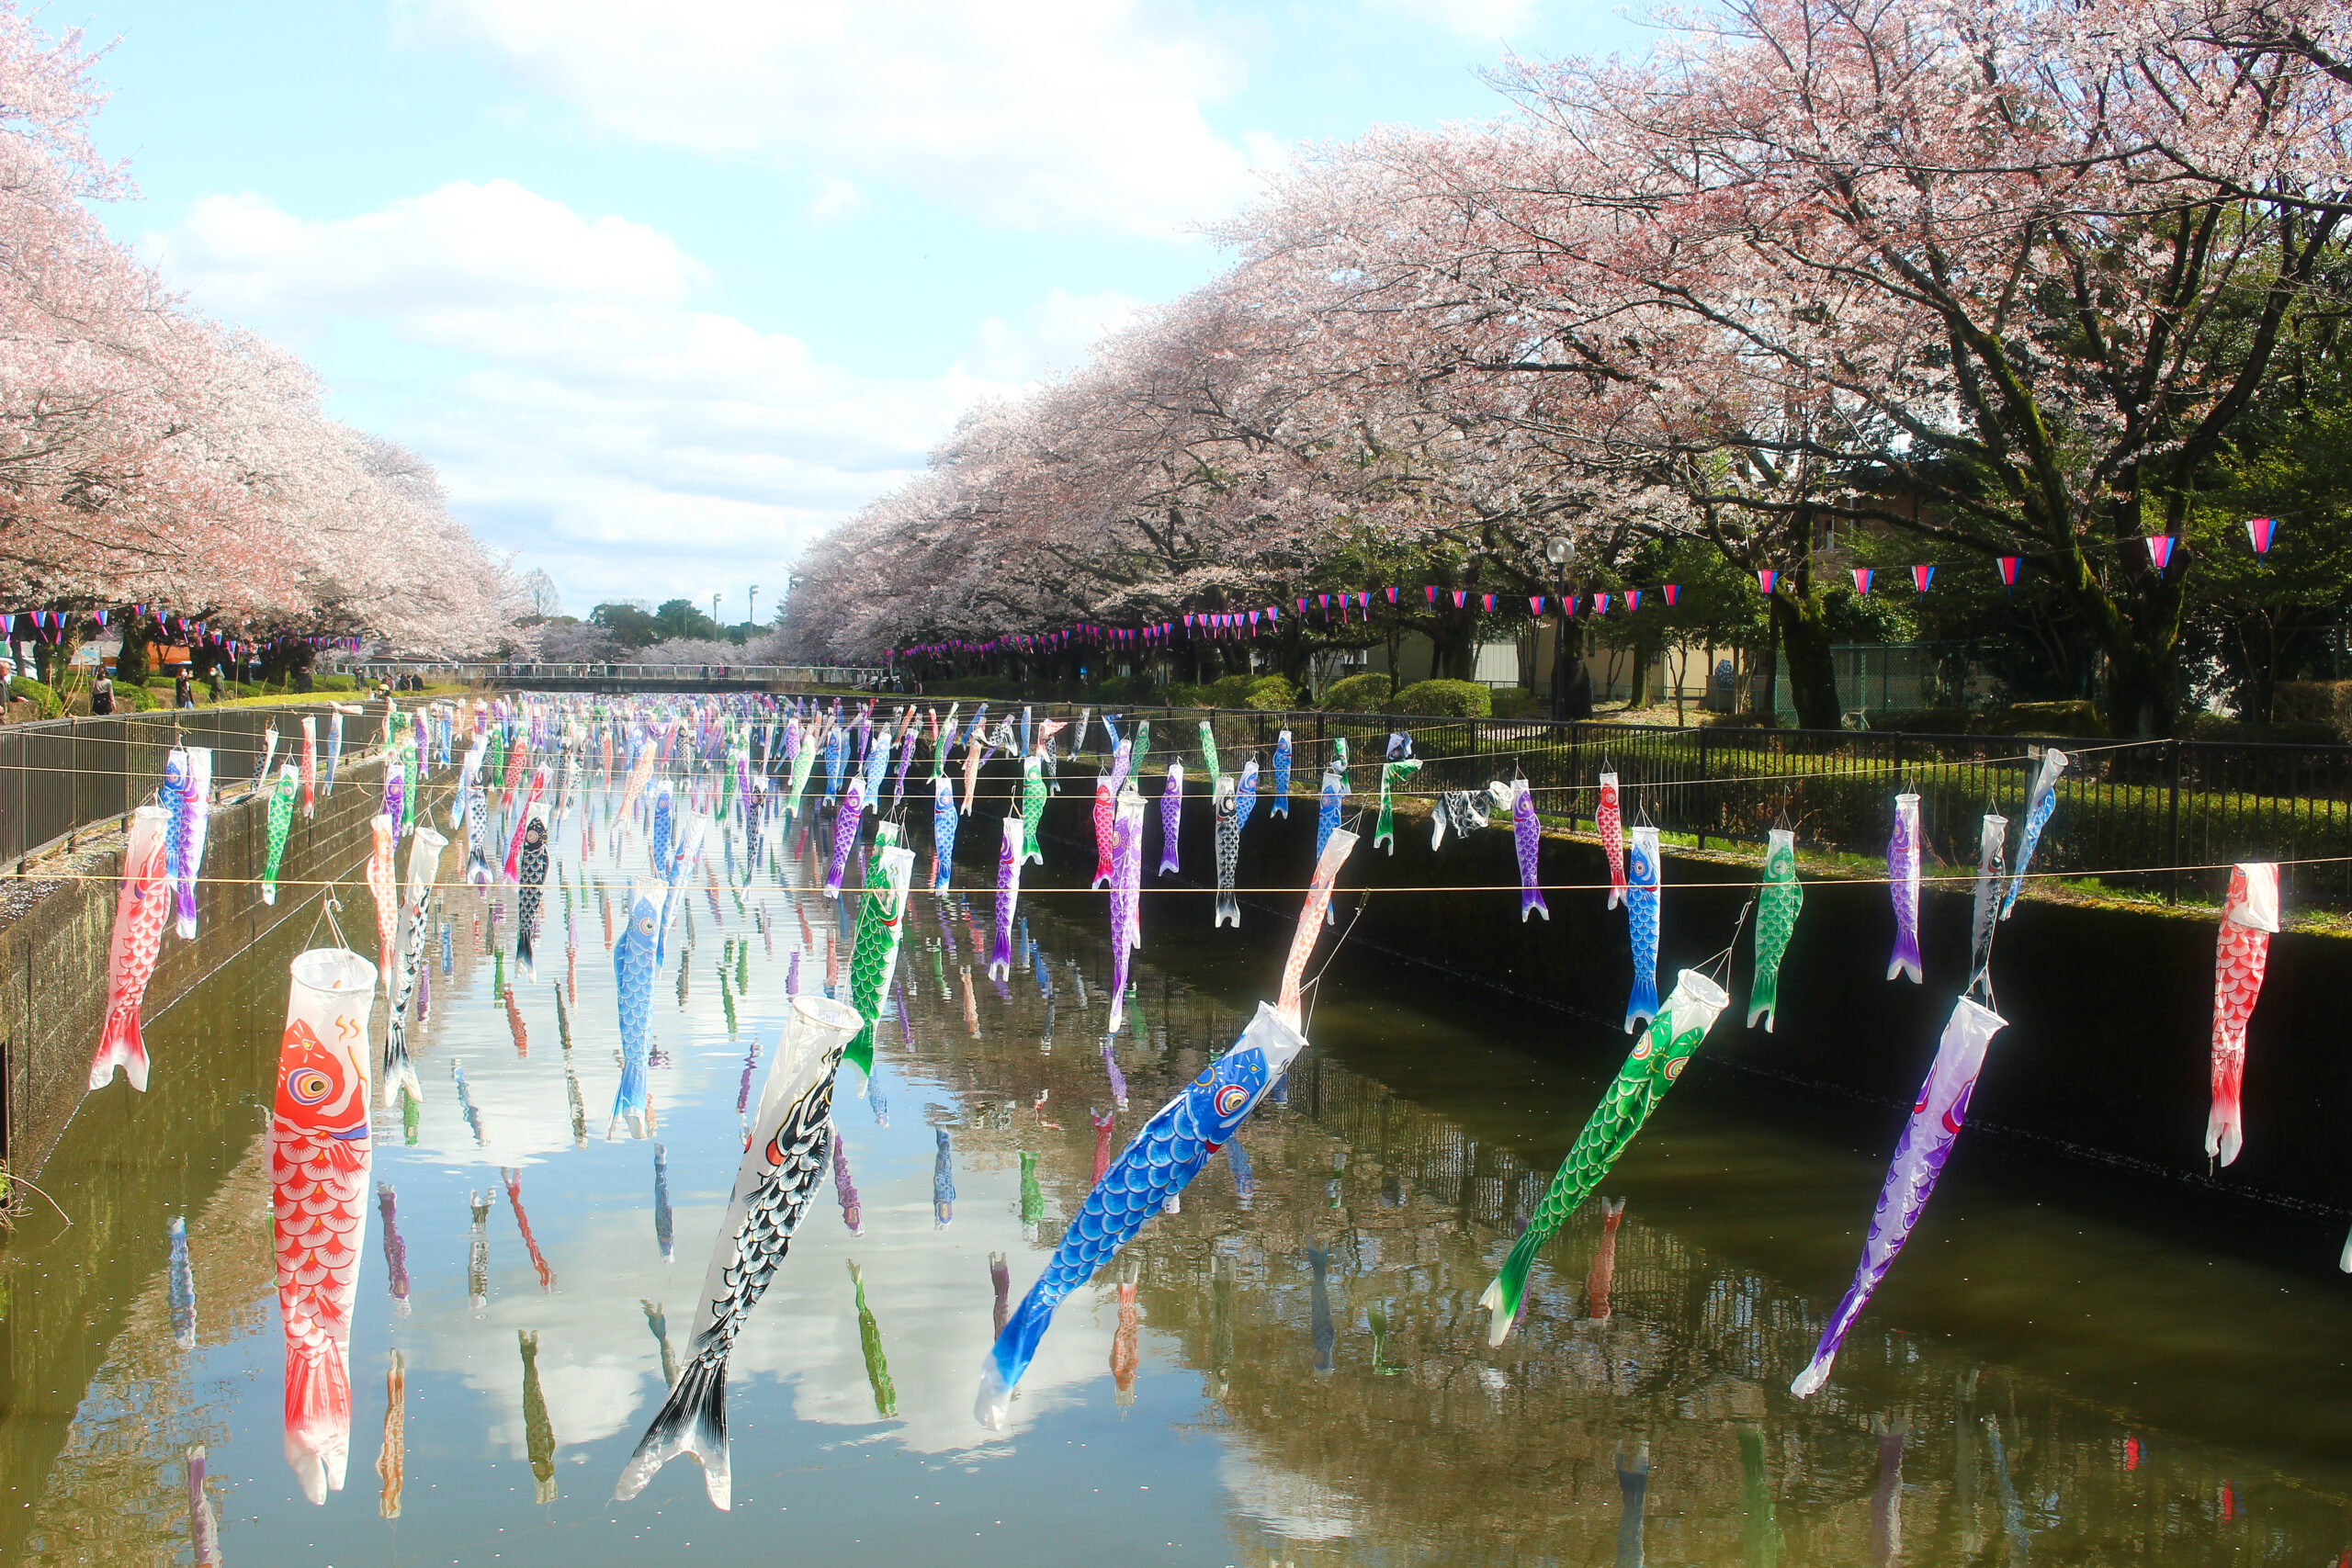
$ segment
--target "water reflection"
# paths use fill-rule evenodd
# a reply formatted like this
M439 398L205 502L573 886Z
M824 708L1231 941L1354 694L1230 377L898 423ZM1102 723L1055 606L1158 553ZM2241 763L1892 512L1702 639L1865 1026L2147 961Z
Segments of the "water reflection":
M556 1438L541 1384L537 1364L539 1337L537 1331L518 1331L517 1339L523 1365L522 1407L530 1468L535 1480L535 1501L543 1506L557 1500L558 1490L554 1476Z
M382 1425L381 1495L308 1510L278 1455L268 1182L255 1132L285 984L278 948L155 1021L158 1054L201 1078L153 1086L149 1103L85 1113L57 1157L60 1184L98 1194L72 1233L28 1233L8 1256L6 1551L39 1562L187 1561L197 1553L201 1443L237 1561L625 1562L774 1545L780 1508L799 1549L1030 1564L1169 1540L1178 1561L1741 1563L2078 1560L2327 1562L2344 1549L2351 1393L2325 1347L2352 1330L2339 1303L2295 1280L2162 1248L1970 1185L1962 1161L1904 1267L1809 1409L1780 1392L1812 1348L1884 1158L1775 1132L1694 1080L1543 1258L1513 1343L1489 1352L1475 1301L1614 1060L1544 1065L1491 1044L1528 1021L1415 998L1370 964L1337 972L1299 1069L1172 1211L1065 1306L998 1438L969 1419L978 1359L1095 1179L1148 1115L1233 1040L1273 952L1210 935L1205 900L1149 919L1125 1031L1102 1037L1091 1014L1111 961L1097 907L1034 873L1021 900L1019 973L1001 996L965 966L988 907L954 895L916 911L872 1081L842 1088L831 1160L842 1226L808 1225L737 1348L737 1516L709 1515L692 1475L664 1476L629 1513L604 1503L632 1439L679 1373L663 1303L697 1294L672 1259L717 1232L781 1009L839 941L801 907L796 847L773 913L705 885L670 960L711 967L649 1027L642 1071L662 1141L588 1138L586 1114L624 1076L611 964L502 985L500 900L468 888L445 895L439 993L413 1049L452 1068L376 1147L376 1217L353 1346L359 1418ZM2143 1445L2156 1382L2196 1378L2200 1398L2272 1359L2294 1371L2253 1376L2261 1417L2180 1421ZM565 853L558 897L628 908L627 879ZM521 1245L488 1245L497 1172ZM1997 1299L1970 1295L1972 1272L2004 1279ZM605 851L642 836L599 820Z
M386 1381L386 1407L376 1470L380 1481L379 1517L388 1519L400 1518L404 1481L406 1392L405 1362L401 1351L392 1350Z

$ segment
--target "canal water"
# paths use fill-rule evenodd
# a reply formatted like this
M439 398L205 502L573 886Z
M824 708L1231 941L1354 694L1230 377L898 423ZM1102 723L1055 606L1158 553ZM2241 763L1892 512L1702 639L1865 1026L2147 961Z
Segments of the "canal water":
M353 1359L355 1420L345 1487L311 1506L284 1458L266 1125L290 958L330 934L296 919L150 1023L151 1092L111 1087L85 1106L44 1176L76 1224L28 1213L6 1248L0 1556L41 1563L192 1562L187 1454L201 1444L222 1561L234 1564L624 1564L736 1558L995 1564L2172 1562L2334 1564L2352 1541L2352 1282L2265 1262L2264 1221L2078 1164L1965 1139L1923 1226L1816 1396L1787 1394L1853 1264L1900 1110L1798 1100L1758 1077L1694 1069L1607 1184L1547 1251L1518 1332L1490 1350L1477 1298L1625 1048L1625 1039L1344 950L1319 987L1306 1056L1224 1155L1058 1315L1000 1435L974 1420L973 1398L997 1314L1025 1292L1102 1164L1271 997L1289 926L1252 908L1241 931L1212 931L1204 896L1147 897L1135 1007L1106 1055L1102 899L1069 885L1023 892L1022 964L999 986L976 959L993 895L919 891L871 1085L846 1068L836 1111L843 1159L732 1358L733 1512L713 1511L691 1460L673 1461L633 1503L613 1504L613 1483L673 1373L790 985L820 991L848 929L820 895L812 834L756 868L715 838L655 991L651 1133L606 1136L620 1063L603 908L646 863L595 796L596 851L564 826L536 976L515 972L513 893L445 892L428 953L430 1015L413 1036L427 1096L413 1123L379 1111ZM355 876L341 923L371 953L372 922ZM173 1222L185 1226L187 1290L174 1292ZM399 1302L386 1244L395 1227L407 1285Z

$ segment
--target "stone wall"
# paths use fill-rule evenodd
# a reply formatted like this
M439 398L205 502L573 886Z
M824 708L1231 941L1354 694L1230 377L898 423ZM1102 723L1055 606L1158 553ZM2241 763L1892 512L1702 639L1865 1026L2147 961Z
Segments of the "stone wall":
M38 866L22 882L28 907L0 932L0 1082L6 1097L0 1110L0 1151L18 1173L35 1179L85 1095L90 1062L108 1003L108 949L122 868L124 841L119 827ZM374 910L358 875L370 843L368 822L380 800L379 762L345 757L334 794L320 793L312 819L296 817L280 867L281 888L276 906L264 905L257 884L266 858L266 807L261 797L212 808L198 891L198 935L182 942L167 924L163 949L146 996L143 1019L153 1021L199 982L283 921L318 919L323 887L303 885L331 878L342 883L343 927L371 951Z
M2252 1021L2244 1090L2246 1145L2233 1167L2212 1171L2205 1156L2216 914L2023 899L1999 931L1992 968L1997 1009L2010 1022L1995 1040L1969 1113L1970 1132L2024 1140L2132 1171L2331 1218L2352 1209L2352 1184L2340 1161L2341 1129L2352 1122L2352 1058L2342 1048L2344 1020L2352 1016L2352 938L2293 931L2273 937L2266 987ZM1340 877L1340 925L1355 919L1349 948L1529 999L1559 1019L1530 1049L1617 1054L1632 975L1627 915L1606 908L1606 861L1597 842L1547 836L1540 860L1544 883L1581 886L1546 894L1551 916L1521 920L1513 838L1494 828L1431 852L1427 818L1399 810L1395 852L1373 848L1371 802L1355 797L1364 840ZM1926 985L1885 978L1894 922L1883 884L1807 879L1804 906L1783 964L1775 1032L1745 1026L1753 948L1744 932L1730 969L1732 1005L1712 1032L1694 1070L1761 1075L1851 1107L1834 1119L1861 1147L1889 1149L1922 1079L1967 967L1971 906L1966 891L1925 893L1920 920ZM1665 857L1659 992L1670 989L1677 968L1706 963L1728 942L1759 867L1752 862L1668 852ZM1270 815L1263 796L1245 833L1238 886L1302 888L1311 872L1317 807L1299 796L1288 819ZM1045 829L1063 848L1023 874L1023 886L1085 886L1095 865L1091 773L1066 768ZM978 888L992 885L999 817L1018 776L990 766L957 847ZM1204 797L1192 792L1184 813L1181 884L1214 885L1214 823ZM1270 917L1286 942L1299 893L1243 894L1250 952L1262 953ZM1145 888L1159 886L1157 793L1148 812ZM1173 902L1156 919L1210 919L1206 898ZM1358 916L1345 888L1377 888Z

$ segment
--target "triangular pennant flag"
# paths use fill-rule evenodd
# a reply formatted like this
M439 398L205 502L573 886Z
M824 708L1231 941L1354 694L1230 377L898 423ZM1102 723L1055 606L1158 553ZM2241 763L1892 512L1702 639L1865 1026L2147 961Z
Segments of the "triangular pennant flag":
M2012 591L2017 581L2021 558L2017 556L2002 556L1997 558L1998 570L2006 589Z
M1532 615L1540 615L1544 613L1544 596L1539 595L1530 595L1529 602Z
M2160 576L2166 568L2176 541L2174 536L2147 536L2145 539L2151 563Z
M1874 577L1874 569L1863 568L1851 569L1852 578L1857 594L1866 596L1871 587Z
M1494 607L1494 595L1490 593L1482 593L1481 597L1483 612L1491 613Z
M1392 586L1385 590L1388 601L1393 607L1397 604L1398 588Z
M1662 592L1668 607L1674 607L1678 603L1679 584L1669 583L1663 585Z
M1425 586L1425 592L1429 603L1434 606L1438 591L1437 587L1433 585Z
M1780 573L1777 570L1762 569L1758 570L1757 575L1760 592L1767 595L1773 593Z
M1606 592L1597 592L1592 597L1593 612L1598 615L1606 615L1611 596Z
M1925 593L1928 589L1936 569L1933 564L1914 564L1911 569L1916 592Z
M2275 520L2270 518L2258 518L2248 521L2245 525L2252 547L2258 556L2266 556L2271 544L2275 528Z
M1467 591L1450 591L1453 605L1457 610L1464 607L1466 597Z

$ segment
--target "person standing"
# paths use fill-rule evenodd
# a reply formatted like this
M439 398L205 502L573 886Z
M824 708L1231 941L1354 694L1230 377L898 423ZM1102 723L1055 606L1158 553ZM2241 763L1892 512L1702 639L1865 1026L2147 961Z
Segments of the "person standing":
M175 678L175 707L182 709L191 709L197 706L195 696L193 678L184 668Z
M113 682L101 666L93 685L91 698L91 711L94 716L110 715L116 710Z

